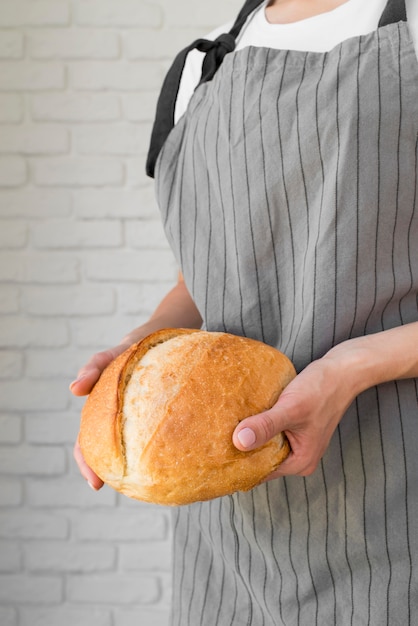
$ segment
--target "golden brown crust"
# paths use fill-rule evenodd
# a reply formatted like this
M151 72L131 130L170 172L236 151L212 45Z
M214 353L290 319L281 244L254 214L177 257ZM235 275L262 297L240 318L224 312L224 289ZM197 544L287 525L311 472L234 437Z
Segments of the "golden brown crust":
M117 488L118 483L122 483L125 472L125 465L124 444L122 436L122 415L124 390L128 382L132 368L150 348L177 335L195 331L179 329L164 329L148 336L139 342L131 346L110 363L105 369L90 394L82 410L79 437L79 443L85 461L103 481Z
M165 329L149 336L118 357L105 371L90 395L83 410L80 437L80 443L85 460L104 481L126 495L150 502L175 505L210 499L237 491L251 489L277 468L290 452L286 437L279 435L262 447L250 452L239 452L232 443L232 434L236 426L242 419L270 408L296 373L289 359L275 349L260 342L228 334L180 329ZM161 364L161 385L175 385L175 391L165 403L159 402L152 404L152 415L146 426L150 431L147 441L138 436L140 443L134 464L127 468L123 438L123 402L125 390L134 366L141 366L141 360L151 347L175 337L197 333L194 338L185 340L170 358L170 362Z
M121 477L124 473L124 461L123 446L120 434L120 415L121 393L124 386L124 375L130 359L135 352L134 345L115 359L103 372L98 382L91 392L82 410L79 439L80 446L86 463L106 482L111 478Z

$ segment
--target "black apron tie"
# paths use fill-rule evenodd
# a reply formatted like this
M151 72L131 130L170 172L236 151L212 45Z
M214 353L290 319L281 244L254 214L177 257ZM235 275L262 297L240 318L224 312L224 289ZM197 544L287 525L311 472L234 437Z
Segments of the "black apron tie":
M158 101L156 112L146 164L146 172L148 176L154 177L155 164L162 147L174 125L175 109L181 78L188 53L194 48L206 54L203 62L201 78L198 86L211 80L220 66L226 54L233 51L236 45L236 39L249 16L265 0L246 0L231 30L227 33L222 34L213 41L205 39L198 39L179 53L176 57L164 80ZM379 27L406 20L405 0L388 0L385 9L379 22Z
M249 16L265 0L247 0L244 5L229 33L222 34L214 40L198 39L179 53L175 59L165 78L157 104L156 115L154 123L146 165L146 174L153 178L156 161L163 145L174 125L175 108L182 74L188 53L193 49L197 49L205 54L199 85L212 79L227 54L235 49L236 39Z
M203 63L200 84L211 80L220 66L226 54L235 50L236 42L234 36L229 33L223 33L212 42L210 42L211 45L206 49L207 40L201 40L205 42L205 46L196 46L198 50L206 53Z

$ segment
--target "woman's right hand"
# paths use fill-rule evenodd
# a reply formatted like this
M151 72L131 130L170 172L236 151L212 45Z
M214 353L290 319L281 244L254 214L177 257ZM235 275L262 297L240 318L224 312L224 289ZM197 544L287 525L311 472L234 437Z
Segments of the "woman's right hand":
M161 324L151 321L135 329L130 333L124 337L120 344L107 350L96 353L89 360L79 371L76 378L70 385L70 391L76 396L84 396L89 394L100 377L104 369L118 356L132 345L140 341L149 334L160 328ZM83 457L79 443L79 436L74 446L73 455L78 466L80 472L92 489L98 490L103 486L103 482L86 463Z
M70 384L70 391L76 396L81 396L88 395L95 385L104 369L120 354L130 346L132 342L125 341L113 348L94 354L85 365L79 371L76 379ZM98 490L103 486L103 482L86 463L83 457L79 443L79 437L74 445L73 454L81 474L94 490Z
M172 327L200 328L202 321L199 313L188 291L181 274L179 274L178 281L174 288L167 294L148 321L135 329L123 338L120 344L110 349L94 354L89 360L86 365L79 370L76 380L71 383L70 390L76 396L83 396L90 393L103 371L113 360L134 343L138 342L151 333L164 328ZM77 439L74 448L74 457L82 475L93 489L98 490L103 486L103 482L91 469L85 462Z

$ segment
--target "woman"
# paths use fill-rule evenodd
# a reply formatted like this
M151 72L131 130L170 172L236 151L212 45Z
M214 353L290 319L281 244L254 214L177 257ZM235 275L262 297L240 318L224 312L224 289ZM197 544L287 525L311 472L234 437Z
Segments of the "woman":
M168 294L147 324L129 334L118 347L94 356L71 387L76 396L88 393L105 365L131 343L152 331L165 326L201 327L251 336L276 346L291 358L299 373L271 410L243 421L234 432L233 442L240 451L260 446L279 431L286 431L293 452L268 482L251 491L174 511L174 563L173 626L230 626L412 624L418 611L417 573L418 456L415 449L418 438L418 245L417 177L418 95L417 27L408 28L407 16L417 20L411 1L394 0L276 0L269 3L248 0L228 35L222 35L213 42L198 41L187 62L178 99L176 93L186 54L178 56L161 94L147 168L153 174L166 232L182 271L177 286ZM84 464L77 446L75 452L82 473L96 489L102 483ZM202 53L206 53L200 84L194 91L193 76L201 67ZM177 101L177 122L173 128L173 111Z

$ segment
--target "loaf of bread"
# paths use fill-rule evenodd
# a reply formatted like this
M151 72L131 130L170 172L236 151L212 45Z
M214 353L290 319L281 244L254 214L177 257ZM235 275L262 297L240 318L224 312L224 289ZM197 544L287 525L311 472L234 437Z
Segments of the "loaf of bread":
M269 408L276 402L283 389L295 375L294 366L284 354L261 342L225 333L178 329L165 329L150 335L124 352L106 368L88 398L82 411L80 434L80 445L85 461L105 483L127 496L148 502L167 505L180 505L211 499L254 487L279 466L289 453L289 443L282 433L255 451L241 452L232 444L232 435L239 421Z

